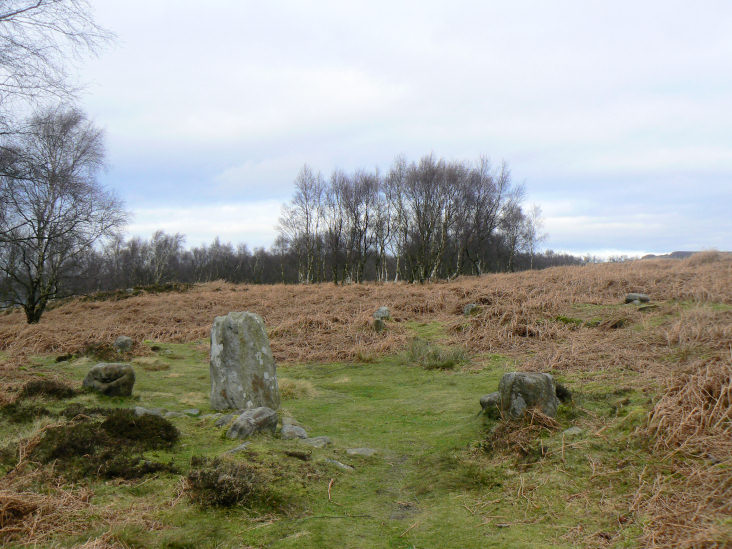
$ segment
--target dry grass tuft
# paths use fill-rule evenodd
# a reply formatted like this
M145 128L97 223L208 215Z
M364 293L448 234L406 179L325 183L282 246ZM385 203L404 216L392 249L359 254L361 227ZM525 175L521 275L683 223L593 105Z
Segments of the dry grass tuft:
M732 524L720 524L719 517L732 516L732 360L717 358L698 361L686 372L680 373L672 379L666 392L653 409L647 430L656 450L664 453L670 469L665 476L659 476L639 493L637 507L650 517L645 530L645 541L652 547L727 547L732 537Z
M312 382L308 380L283 378L279 378L278 383L281 397L283 400L305 398L311 398L317 396L318 392Z
M530 456L541 457L545 456L545 449L541 443L537 443L543 434L554 432L560 428L559 423L554 419L544 414L538 409L533 408L525 410L523 418L516 420L501 420L491 431L483 446L486 451L518 455L525 458Z
M9 487L0 490L0 543L4 544L16 541L21 541L26 544L41 543L53 534L80 532L88 528L88 517L86 513L93 492L85 488L65 489L57 486L46 493L41 494L27 490L11 481Z

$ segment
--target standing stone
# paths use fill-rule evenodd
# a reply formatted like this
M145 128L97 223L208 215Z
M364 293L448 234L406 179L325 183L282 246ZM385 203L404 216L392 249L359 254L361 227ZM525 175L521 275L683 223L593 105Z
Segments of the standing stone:
M515 419L521 417L527 408L537 408L549 417L555 417L559 403L556 394L556 387L552 375L544 373L520 372L512 372L503 375L499 383L500 402L501 410L504 416L509 416Z
M113 345L118 353L122 353L127 352L131 350L133 345L133 341L130 337L126 336L118 336Z
M264 406L276 410L280 407L280 397L276 373L276 367L263 321L259 315L247 312L232 312L225 316L215 317L211 333L210 370L211 384L211 407L216 410L235 409L250 409Z
M379 333L383 332L386 328L386 323L380 318L375 318L373 322L373 327L375 331L375 332Z
M135 376L133 368L129 364L117 363L99 363L91 368L83 380L83 387L93 390L108 396L130 396L135 382Z
M391 319L390 312L389 308L385 306L380 306L373 314L374 319L386 320L390 320Z

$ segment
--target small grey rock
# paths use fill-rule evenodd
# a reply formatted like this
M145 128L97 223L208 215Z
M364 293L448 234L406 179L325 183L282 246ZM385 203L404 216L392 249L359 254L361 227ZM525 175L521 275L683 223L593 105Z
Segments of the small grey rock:
M131 365L122 363L99 363L92 367L87 374L83 381L83 387L98 392L107 396L130 396L135 382L135 374Z
M187 410L183 410L183 413L187 415L187 416L196 417L200 415L200 410L196 409L185 409Z
M354 468L348 465L342 463L336 460L328 458L327 458L323 460L324 462L332 465L344 471L350 472L354 471Z
M494 418L496 419L500 417L500 409L501 399L500 394L498 391L485 395L480 398L480 404L483 412L488 417Z
M300 439L301 443L317 448L323 448L333 443L330 438L326 436L319 436L311 438L304 439Z
M258 407L243 413L233 421L227 432L227 437L232 439L237 438L243 439L260 432L268 431L274 434L278 423L278 416L276 412L270 408L266 407Z
M376 450L371 448L362 447L360 448L352 448L346 449L346 453L351 456L357 456L370 457L376 454L377 452Z
M571 437L580 435L584 432L583 431L582 429L576 426L573 426L563 431L563 434L568 437Z
M130 337L126 336L119 336L115 341L113 345L118 353L122 353L127 352L131 350L133 345L133 341Z
M135 415L139 417L145 415L152 415L160 417L164 417L168 410L161 408L148 409L140 406L135 406L134 411Z
M227 426L236 416L235 414L226 414L221 416L215 421L214 426L219 427Z
M165 419L166 418L175 418L186 417L184 413L173 411L169 411L164 414Z
M390 312L389 308L385 306L380 306L373 314L373 318L376 319L385 320L389 320L391 319Z
M463 315L467 317L467 316L471 316L476 314L480 312L480 306L475 303L471 303L466 305L463 309Z
M281 430L281 437L284 439L307 439L308 437L307 432L302 427L294 425L288 424L284 424Z
M646 294L640 293L628 293L625 298L625 304L631 303L635 304L635 300L639 302L638 304L642 303L646 303L650 301L650 297Z
M235 454L240 452L246 450L250 443L249 442L245 442L225 452L225 454Z

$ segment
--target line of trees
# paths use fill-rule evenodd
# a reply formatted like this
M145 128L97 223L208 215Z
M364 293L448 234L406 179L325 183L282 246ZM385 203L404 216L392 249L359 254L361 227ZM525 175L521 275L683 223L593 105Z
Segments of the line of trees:
M73 265L69 264L63 284L63 295L72 295L145 286L157 286L173 282L196 283L219 280L235 283L299 283L301 259L296 250L275 246L268 249L260 247L251 249L245 244L234 245L214 239L210 244L186 248L184 235L157 231L148 239L134 237L126 239L119 235L113 238L102 248L90 250ZM526 252L516 253L513 266L517 269L535 268L584 263L592 259L557 253L550 250L532 256ZM366 263L363 280L378 280L377 262L373 258ZM395 273L398 261L394 256L387 255L383 264L387 272ZM0 301L2 301L2 291L0 286Z
M485 157L474 163L447 160L429 155L411 164L401 157L396 159L388 173L359 170L349 174L336 169L328 179L304 166L295 181L295 195L283 209L276 246L281 252L293 255L297 262L297 281L304 283L327 281L340 282L360 282L368 278L384 281L392 279L423 282L452 278L461 274L480 274L490 271L509 271L533 266L537 244L545 238L541 233L541 212L537 206L526 212L522 207L524 187L512 183L510 172L504 162L494 169Z

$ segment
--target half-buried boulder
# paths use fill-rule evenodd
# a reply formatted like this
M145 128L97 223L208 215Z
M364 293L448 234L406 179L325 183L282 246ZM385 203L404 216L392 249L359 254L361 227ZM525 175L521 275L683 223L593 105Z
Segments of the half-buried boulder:
M512 372L503 375L499 383L500 403L501 411L504 416L516 419L522 416L525 410L529 408L537 408L547 416L556 417L559 401L556 395L556 388L554 380L551 374L531 372Z
M646 294L640 293L628 293L625 298L625 304L631 303L635 304L646 303L650 301L650 297Z
M242 439L246 438L256 433L269 431L274 435L278 422L278 416L275 411L267 407L259 407L244 412L232 423L227 433L227 437L231 439L237 438Z
M135 382L135 374L133 368L129 364L119 363L99 363L91 368L83 381L83 387L98 392L107 396L130 396Z
M216 410L235 409L251 409L261 407L277 410L280 405L280 396L276 373L276 367L263 321L259 315L247 312L232 312L225 316L216 317L211 332L210 370L211 384L211 407Z

